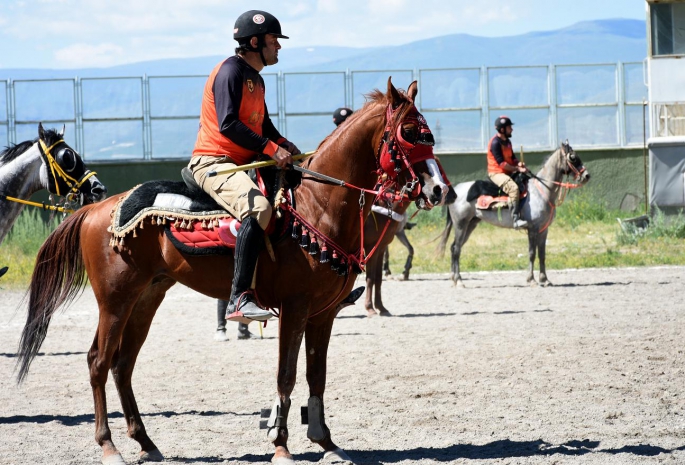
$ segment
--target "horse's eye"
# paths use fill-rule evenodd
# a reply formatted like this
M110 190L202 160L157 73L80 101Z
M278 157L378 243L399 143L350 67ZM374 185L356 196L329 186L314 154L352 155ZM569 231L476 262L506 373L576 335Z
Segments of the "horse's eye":
M415 143L417 139L418 135L418 129L415 125L411 124L407 124L402 126L402 135L405 140L411 143Z
M69 172L73 171L76 167L76 155L74 151L68 148L61 152L58 156L57 162L65 171Z

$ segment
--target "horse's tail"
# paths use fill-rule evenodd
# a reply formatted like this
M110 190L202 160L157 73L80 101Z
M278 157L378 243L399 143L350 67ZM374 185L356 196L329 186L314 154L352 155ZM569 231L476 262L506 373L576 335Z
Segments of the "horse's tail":
M450 212L449 211L449 206L445 209L446 213L446 224L444 229L440 236L437 237L440 239L435 249L438 256L444 256L446 245L450 235L452 228L453 224Z
M17 365L19 369L17 379L20 384L27 375L30 366L44 341L52 317L60 307L73 301L84 289L87 279L80 244L81 228L89 209L87 205L69 217L54 231L50 234L38 252L29 288L27 292L29 298L27 320L23 329L19 345Z

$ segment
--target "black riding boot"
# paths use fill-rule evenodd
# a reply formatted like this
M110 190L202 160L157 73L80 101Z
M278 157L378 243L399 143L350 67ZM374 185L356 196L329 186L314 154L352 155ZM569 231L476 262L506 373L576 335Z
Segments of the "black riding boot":
M247 217L241 224L236 241L234 275L228 309L227 320L248 323L253 320L260 321L265 321L273 316L270 312L259 307L250 289L258 257L263 244L263 236L264 232L255 217Z
M518 201L513 204L511 208L512 212L513 225L514 229L527 228L528 226L527 221L521 218L520 213L521 203Z

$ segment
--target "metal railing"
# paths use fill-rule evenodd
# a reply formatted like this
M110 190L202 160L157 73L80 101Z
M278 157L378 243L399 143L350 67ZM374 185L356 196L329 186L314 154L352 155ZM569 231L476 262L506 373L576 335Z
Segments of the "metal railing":
M363 105L364 95L374 88L384 90L389 75L397 87L406 88L413 79L419 81L418 108L426 117L436 136L438 152L483 152L492 133L495 116L505 113L515 121L514 142L530 148L543 150L555 147L566 138L577 147L638 147L642 141L642 102L648 92L642 78L643 63L620 63L596 64L403 70L377 70L325 72L285 72L263 74L267 89L266 99L271 118L281 133L298 144L302 150L312 150L334 127L331 120L333 110L341 105L357 109ZM0 143L10 144L37 137L36 125L40 120L45 126L67 124L67 139L89 160L146 160L189 157L193 147L206 75L148 76L0 81L0 98Z

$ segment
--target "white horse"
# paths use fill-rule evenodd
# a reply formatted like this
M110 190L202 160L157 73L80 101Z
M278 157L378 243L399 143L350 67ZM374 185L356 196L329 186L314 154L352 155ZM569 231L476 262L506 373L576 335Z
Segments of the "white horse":
M63 141L64 127L59 132L53 129L44 130L41 123L38 128L38 138L32 141L26 141L5 149L0 155L0 244L11 229L16 219L26 205L7 198L27 200L35 193L45 188L54 195L65 196L70 204L85 204L97 202L105 198L107 189L87 167L77 152Z
M529 181L528 196L522 207L521 216L528 222L529 256L529 270L527 283L535 284L534 273L534 264L537 252L539 256L539 283L544 286L551 284L547 278L545 264L545 250L548 228L554 220L556 203L564 183L561 182L564 176L573 174L576 181L583 185L591 178L580 158L566 141L547 158L538 174ZM508 210L502 212L497 209L485 210L475 207L479 193L478 184L473 181L458 184L455 189L457 193L457 200L447 208L449 212L446 226L440 238L438 253L443 254L453 224L456 235L451 246L451 277L455 285L463 287L459 263L462 247L481 220L499 227L513 229L513 221Z

